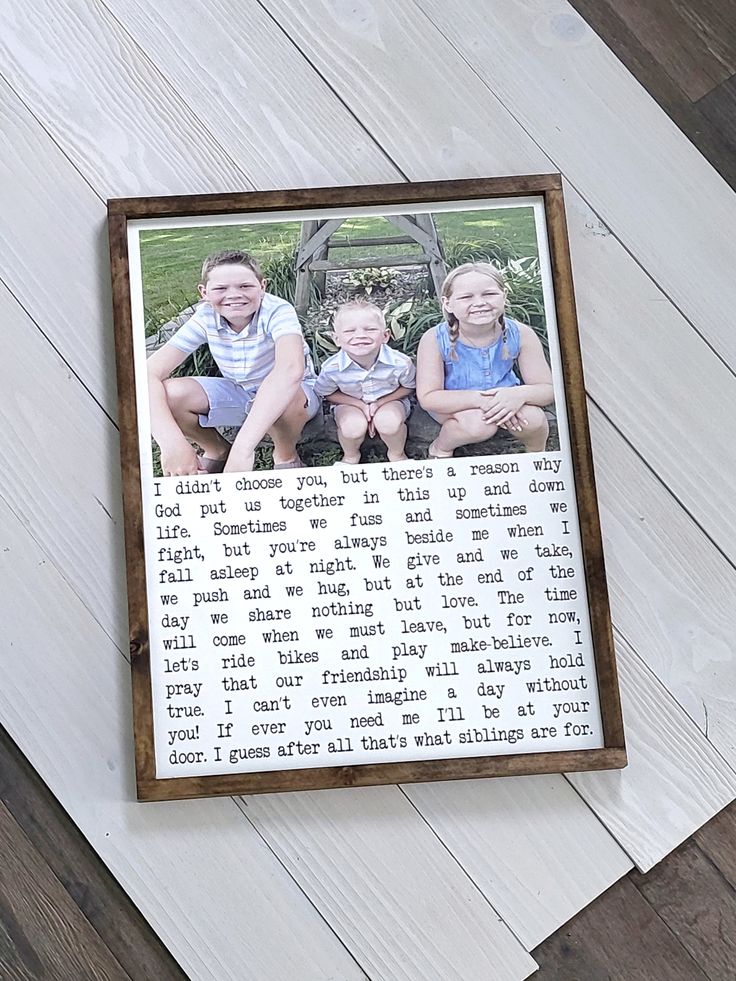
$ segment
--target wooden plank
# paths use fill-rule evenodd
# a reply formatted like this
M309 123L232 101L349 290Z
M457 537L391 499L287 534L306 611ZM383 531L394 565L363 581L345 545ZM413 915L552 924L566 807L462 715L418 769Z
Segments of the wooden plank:
M712 981L731 981L736 975L736 896L731 886L693 841L689 841L645 876L634 874L631 879L665 924Z
M662 979L669 981L708 981L707 976L673 936L627 876L533 952L540 966L538 981L652 981Z
M736 445L700 422L703 415L716 418L736 411L736 387L732 371L714 359L711 350L643 268L631 261L632 234L659 237L646 245L646 268L657 270L663 241L678 241L664 182L648 188L646 219L631 195L620 201L626 183L601 180L600 155L586 134L564 152L571 172L589 160L585 196L597 203L602 195L624 215L610 230L569 182L564 185L588 390L685 505L736 563L736 515L723 468L736 468ZM444 65L455 57L452 45L440 48L432 25L394 5L379 2L338 16L329 4L266 0L268 6L320 71L410 178L483 176L488 173L526 173L557 169L561 159L547 157L501 104L478 87L478 74L506 98L509 72L499 69L501 81L487 68L453 63L453 87L446 88ZM700 184L706 213L713 203L725 225L736 218L736 199L708 169ZM668 178L708 166L673 127L666 160ZM721 279L711 281L711 268L698 271L698 282L709 282L709 299L721 296L736 255L736 246L727 242L713 258ZM597 58L607 73L612 57L582 24L582 44L589 53L588 78L595 78ZM535 38L531 25L516 24L525 5L514 4L498 27L499 37L509 32L508 20L515 25L508 43L513 51L519 37ZM388 114L376 78L393 77L394 110ZM539 39L520 57L536 80L540 69L528 51L539 48L543 59L550 58ZM709 407L696 415L682 394L685 381ZM557 111L549 104L543 122L535 107L533 124L546 134ZM479 122L500 137L490 146L474 139ZM421 120L411 110L423 91L434 93ZM736 366L736 338L718 313L718 328L733 351ZM703 210L694 206L690 226L697 237L704 227ZM488 53L488 27L474 24L479 47ZM335 55L333 39L352 65L348 86L343 63ZM670 200L686 201L689 210L693 196L689 187L680 187ZM476 8L458 5L457 22L466 23ZM442 51L435 59L418 59L418 49ZM676 257L667 251L666 270L680 262L680 249ZM658 385L652 387L647 365L656 366ZM442 15L443 31L454 7L450 3ZM652 224L662 211L668 220L657 229ZM681 467L684 440L691 466ZM539 87L528 77L525 98ZM712 340L698 313L698 331ZM555 80L561 68L552 64L549 76ZM620 152L617 146L610 169L615 170ZM611 132L619 130L621 121L610 121ZM588 105L589 116L599 125L594 108ZM556 0L551 9L570 9ZM722 254L732 252L727 270ZM571 42L570 56L582 57ZM716 251L709 231L708 252ZM626 296L626 311L622 316L621 295ZM636 137L637 145L656 142ZM510 94L522 99L516 86ZM619 397L623 385L629 398ZM559 96L567 106L567 92Z
M113 415L116 398L109 261L100 244L99 230L105 218L104 204L82 177L73 170L65 156L33 118L4 80L0 79L0 126L5 138L0 141L0 168L7 177L0 181L0 206L4 219L0 226L0 247L3 257L2 279L57 350L97 400ZM54 234L48 232L49 215L54 215Z
M32 5L3 10L0 16L0 55L5 79L49 132L64 134L60 144L71 161L103 196L148 193L189 193L211 190L213 179L224 181L228 188L246 190L251 183L220 142L222 127L212 130L208 121L198 118L170 84L147 61L103 4L91 4L82 0L40 0ZM80 122L70 126L70 115Z
M305 265L308 260L313 257L320 247L325 245L333 232L343 225L344 218L326 220L322 222L308 222L309 234L305 241L300 242L296 263L297 269Z
M0 728L0 798L37 853L47 864L60 884L91 925L129 978L154 978L158 981L187 981L181 970L157 938L148 924L104 866L64 811L4 730Z
M624 771L572 774L567 777L643 872L649 869L715 813L736 797L736 776L653 674L647 670L625 640L617 636L617 658L625 720L629 765Z
M402 255L398 256L390 255L340 260L317 260L310 263L309 268L315 270L340 270L382 267L393 267L413 265L427 265L431 258L424 253L416 255Z
M674 0L648 0L644 3L633 0L604 0L602 7L608 10L615 9L615 13L646 46L651 60L659 65L678 85L685 96L692 101L699 99L736 70L736 50L729 50L728 44L729 34L723 23L713 24L710 31L703 15L708 4L699 0L698 11L692 14L686 5L681 5ZM728 6L719 4L724 13ZM735 20L731 29L736 30ZM721 20L728 20L728 14Z
M379 794L370 788L242 798L245 813L267 839L289 871L315 901L337 933L345 937L372 981L445 981L448 977L469 981L528 977L537 967L466 875L457 876L458 866L417 813L407 819L406 800L398 788L384 788ZM394 936L386 934L386 922L394 922Z
M731 766L736 767L736 659L733 652L732 610L736 609L736 574L717 546L712 544L660 483L630 449L623 449L621 439L597 409L591 408L590 419L613 621L623 636L630 642L652 671Z
M695 834L695 840L700 848L708 857L718 869L722 876L736 889L736 850L733 845L736 840L736 805L732 804L722 811Z
M5 500L0 502L0 569L7 587L0 598L0 613L8 651L0 700L0 716L30 760L191 979L241 981L244 964L254 977L278 981L290 975L322 981L332 973L356 981L365 976L232 801L219 799L142 806L134 800L128 664L76 596Z
M396 171L377 144L313 71L307 68L298 50L258 2L247 4L247 46L233 26L243 19L243 5L236 0L210 0L206 7L193 6L185 0L106 0L105 6L201 121L211 118L213 106L219 107L228 123L218 127L217 138L233 160L247 162L248 177L260 188L295 187L375 182L396 179ZM201 177L209 177L211 191L237 190L237 186L225 181L218 170L203 170ZM186 133L177 139L186 147L191 137ZM132 193L141 194L140 181Z
M384 237L371 237L359 238L343 237L331 238L329 244L329 249L356 247L360 247L382 245L388 246L408 244L416 244L415 239L409 236L386 236Z
M601 836L599 823L592 811L582 812L555 776L525 777L459 781L449 789L443 784L404 785L403 791L527 949L533 948L629 870L632 863L611 837ZM538 834L539 820L543 813L544 836Z
M565 0L552 0L543 4L517 3L484 9L455 0L420 0L420 6L500 101L583 196L699 332L732 367L736 367L736 336L722 311L736 308L736 282L733 277L736 243L713 229L731 229L736 223L736 196ZM687 248L682 248L682 230L687 229ZM453 89L459 73L454 65Z
M733 114L723 117L723 128L710 124L702 102L720 103L719 93L727 82L716 88L698 104L693 104L659 64L655 63L646 47L647 37L639 38L618 15L609 3L602 3L598 0L570 0L573 6L677 125L698 148L731 186L736 189L736 158L734 138L736 131ZM729 143L729 129L732 137Z
M4 805L0 802L0 853L3 857L0 863L0 976L11 981L34 981L43 977L66 978L82 981L126 981L128 976L24 835L22 830Z

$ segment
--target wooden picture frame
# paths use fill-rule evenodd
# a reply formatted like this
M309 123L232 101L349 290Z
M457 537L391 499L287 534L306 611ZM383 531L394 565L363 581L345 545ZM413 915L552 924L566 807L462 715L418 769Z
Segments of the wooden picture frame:
M123 480L129 618L130 617L130 652L133 681L134 727L138 796L141 801L537 773L606 769L626 766L622 723L586 408L561 179L559 174L455 181L227 194L227 195L115 199L108 202ZM390 760L392 747L385 748L389 733L396 741L405 729L415 739L432 727L436 730L437 718L426 716L423 704L419 713L400 712L401 704L381 702L377 713L374 705L368 710L363 695L357 692L359 671L353 673L348 683L351 703L343 714L329 715L329 696L317 694L322 684L306 665L299 676L307 698L323 699L322 722L339 722L338 730L366 738L360 762L346 762L338 749L328 753L324 739L303 746L316 744L319 764L327 758L331 765L313 765L311 758L298 757L298 765L293 765L293 756L276 756L288 744L280 742L280 735L289 735L292 744L302 745L301 736L309 726L303 706L298 718L289 714L294 707L274 711L273 731L260 739L260 743L274 752L267 762L244 751L248 746L255 747L252 733L261 721L249 694L250 708L240 699L232 711L233 697L225 703L224 694L211 694L205 710L200 694L215 691L220 653L206 643L197 643L199 668L189 674L170 672L172 689L191 683L180 678L203 677L196 695L164 697L168 683L161 677L162 663L171 669L173 661L165 658L161 639L163 618L157 605L155 618L151 616L151 604L159 604L160 583L154 582L151 571L157 559L153 556L154 531L164 527L153 512L154 487L162 499L173 494L173 477L158 478L152 474L147 393L145 390L145 291L146 290L140 243L149 229L158 247L166 246L166 229L218 227L222 231L227 225L254 226L273 217L273 222L291 228L294 221L302 221L300 248L297 251L296 305L303 309L313 282L309 274L332 273L335 267L345 268L345 262L330 260L327 248L346 248L345 245L330 245L333 226L328 223L347 214L347 221L357 222L357 215L375 216L378 219L389 215L407 216L398 229L403 235L393 235L393 245L412 245L412 240L423 244L425 251L418 267L423 265L427 271L428 290L437 289L448 264L441 242L432 231L434 215L466 215L475 210L487 214L500 214L506 209L517 209L525 221L524 209L531 208L539 264L539 281L544 292L543 320L549 346L560 435L560 450L541 452L540 458L562 461L557 465L563 475L568 467L572 484L564 485L564 480L559 480L572 504L562 520L566 535L570 527L579 546L571 548L570 572L578 586L573 608L580 631L571 624L556 633L543 621L544 612L551 619L548 601L538 597L555 593L534 592L534 616L529 614L529 622L536 620L535 630L547 629L547 633L529 634L525 627L518 635L520 644L526 644L526 638L548 638L549 647L542 652L547 661L541 662L542 653L532 652L527 660L496 661L497 666L508 663L511 670L494 671L508 682L495 686L507 694L497 694L495 706L479 700L476 673L472 683L468 678L483 661L467 659L462 664L466 694L459 697L455 688L442 682L449 693L451 714L456 708L467 725L459 728L445 713L445 732L456 737L446 744L430 743L430 752L418 742L412 751L410 739L407 752L396 752ZM542 716L549 722L554 717L553 705L581 704L588 706L583 715L595 711L595 719L578 726L569 710L557 709L558 719L565 718L571 726L571 748L560 748L564 741L554 724L533 726L525 716L517 715L519 728L513 731L511 716L524 708L518 694L528 682L520 680L533 654L537 659L529 673L557 681L550 673L554 665L563 664L562 655L570 654L570 663L574 660L567 641L577 633L575 660L585 662L584 676L591 683L586 689L586 698L553 702L549 698L528 702L534 712L542 706ZM495 625L485 635L497 644L516 639L509 632L512 620L489 592L476 584L483 577L472 569L475 611L487 613L486 619ZM259 629L245 630L241 635L241 650L249 651L255 646L257 657L249 655L251 665L256 662L254 680L266 679L263 684L272 697L263 700L275 704L276 688L270 656L275 655L275 647L265 650L260 649ZM373 645L365 656L372 666L382 664L387 670L392 658L399 659L396 628L389 622L380 645ZM430 637L424 650L431 649L435 660L452 645L459 649L465 624L473 620L458 612L449 615L451 628L439 648ZM346 638L333 636L332 642L319 645L320 672L337 676L336 647ZM456 468L445 460L422 460L422 474L432 471L435 486L442 490L451 485L443 476ZM235 493L233 475L180 477L189 487L192 481L213 482L219 480L222 489L222 501L235 499L227 495ZM492 751L479 755L476 741L472 752L457 749L457 740L467 726L467 732L485 737L480 741L489 742ZM202 516L191 515L182 523L190 531L188 542L195 542L200 524L210 535L213 525ZM427 666L415 662L406 668L407 685L437 680L423 673ZM401 557L404 539L408 542L412 536L404 524L395 533L396 542L388 541L386 551ZM227 755L227 740L232 739L234 727L246 758L237 759L232 766ZM284 500L297 502L296 475L307 471L279 471L282 488L294 491L296 496ZM401 591L407 568L393 570L385 578L395 592L392 603ZM350 469L326 467L309 472L323 474L333 490L342 473ZM434 505L449 523L454 510L457 525L460 512L438 496ZM176 755L180 731L182 747L205 746L203 750L181 749L190 762L170 763ZM228 598L231 622L245 616L244 602L231 602ZM178 611L189 610L189 616L197 618L196 596L177 607ZM320 539L320 554L334 555L326 533ZM529 467L533 453L514 456L516 466ZM368 481L389 480L367 463ZM521 752L515 751L510 733L523 731L519 740L526 748ZM259 514L267 514L271 498L261 495ZM539 506L531 492L514 500L528 501L530 509ZM481 568L501 567L496 559L473 560L482 562ZM476 456L462 457L462 466L470 469L464 475L481 466L464 462ZM468 488L485 486L480 477L467 480ZM492 508L468 508L468 512L492 515ZM302 590L310 588L311 578L298 577ZM367 588L369 580L362 565L355 581L362 577ZM551 535L545 530L540 548L544 552ZM533 751L528 750L532 732L543 732L537 736ZM189 707L194 714L176 717L177 710ZM402 464L387 464L387 470L398 473ZM444 717L433 694L433 711ZM331 522L340 509L328 507ZM263 574L267 582L274 582L273 571ZM433 755L431 746L442 746L442 752ZM175 714L167 716L164 710L170 704ZM212 744L225 745L225 756ZM539 558L540 575L548 575ZM159 712L158 735L153 714ZM238 233L229 248L238 248ZM375 235L367 235L367 242L378 242ZM532 487L525 474L518 479ZM212 710L213 704L221 705L220 713ZM515 622L521 622L527 614L519 614ZM372 738L382 747L374 751ZM536 559L529 567L537 573ZM314 234L326 229L320 240ZM401 255L388 270L400 264ZM421 719L420 722L406 722L407 718ZM413 688L412 692L426 691L426 688ZM405 647L420 646L402 641ZM443 593L444 602L454 602ZM434 598L439 586L432 585ZM296 534L289 525L287 535ZM586 730L579 738L576 729ZM508 564L504 567L513 571L517 568ZM566 637L561 650L559 638ZM176 748L166 757L171 744ZM567 689L553 687L553 693ZM549 686L540 695L549 695ZM329 621L337 625L337 615ZM553 738L546 730L556 730ZM509 691L516 691L509 702ZM500 731L507 735L496 739ZM551 751L542 747L550 743ZM483 548L476 550L483 557ZM367 260L359 268L365 269ZM171 595L177 595L174 586ZM537 645L546 641L537 639Z

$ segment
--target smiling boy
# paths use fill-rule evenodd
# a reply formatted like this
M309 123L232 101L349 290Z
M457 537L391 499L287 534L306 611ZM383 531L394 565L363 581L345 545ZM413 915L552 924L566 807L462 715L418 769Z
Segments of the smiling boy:
M147 363L152 434L160 449L163 475L183 475L201 472L236 472L252 470L256 446L267 433L274 439L274 469L300 467L296 444L305 423L319 411L319 398L314 394L315 373L294 307L268 292L257 259L242 251L224 251L208 256L203 265L199 293L203 302L165 345L151 355ZM169 377L192 352L206 343L223 377ZM241 426L232 445L216 430L222 426ZM199 457L191 443L203 449Z
M410 357L387 346L388 334L383 313L379 307L367 301L356 300L342 305L336 311L333 324L335 342L341 350L323 363L314 391L333 405L338 437L343 453L343 463L356 464L360 463L360 448L366 435L373 436L377 433L386 444L389 461L405 460L406 420L410 411L409 397L415 386L415 369Z

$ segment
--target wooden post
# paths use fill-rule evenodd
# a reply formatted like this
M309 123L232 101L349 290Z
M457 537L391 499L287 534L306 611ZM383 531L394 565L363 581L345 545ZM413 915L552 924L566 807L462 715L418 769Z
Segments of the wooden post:
M321 298L324 299L326 291L326 271L317 271L313 273L315 286L319 292ZM316 260L329 261L330 238L316 250L313 257ZM324 222L318 222L318 229L323 226Z
M434 287L435 296L439 299L441 295L442 285L447 275L448 270L446 261L433 216L426 213L416 215L415 219L419 227L428 233L433 241L434 247L430 252L430 262L429 267L431 280Z
M297 313L300 317L305 317L308 308L310 296L310 279L311 273L306 263L296 268L295 305ZM318 222L311 220L302 222L300 234L300 254L306 244L318 229Z

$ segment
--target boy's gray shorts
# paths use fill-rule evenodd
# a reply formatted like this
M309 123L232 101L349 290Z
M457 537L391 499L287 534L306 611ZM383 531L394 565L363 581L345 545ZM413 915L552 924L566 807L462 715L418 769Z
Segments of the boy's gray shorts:
M245 389L236 382L221 377L197 376L193 379L198 382L205 392L209 402L209 413L199 415L199 424L203 427L232 427L241 426L247 417L258 390ZM314 391L314 379L305 379L301 382L309 419L313 418L320 409L321 401Z
M402 406L404 413L404 419L407 420L410 414L412 406L410 397L406 397L396 401ZM330 404L330 412L334 415L336 409L340 407L339 404Z

